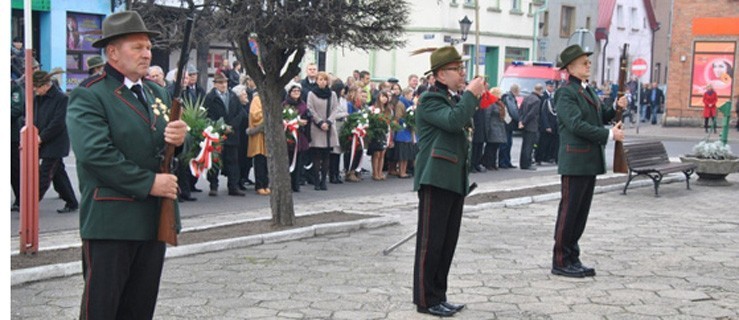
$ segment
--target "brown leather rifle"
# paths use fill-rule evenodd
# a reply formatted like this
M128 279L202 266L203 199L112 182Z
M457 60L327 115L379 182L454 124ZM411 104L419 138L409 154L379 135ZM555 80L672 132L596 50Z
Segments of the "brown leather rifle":
M189 47L190 37L194 20L192 13L193 9L187 17L184 32L184 37L179 59L175 82L175 89L171 106L169 109L169 120L170 122L179 120L181 115L182 101L182 86L180 85L184 76L184 71L189 58ZM173 246L177 246L177 223L175 215L175 200L167 198L161 198L160 203L160 215L158 231L158 240L169 244ZM167 142L164 151L163 159L160 165L160 173L172 173L176 146Z
M629 44L624 44L622 53L620 57L619 75L618 82L618 91L617 100L625 95L626 81L628 74L628 58L627 53ZM613 163L613 173L628 173L628 167L627 165L622 141L616 141L615 145ZM617 107L616 110L615 122L618 123L623 120L623 109Z

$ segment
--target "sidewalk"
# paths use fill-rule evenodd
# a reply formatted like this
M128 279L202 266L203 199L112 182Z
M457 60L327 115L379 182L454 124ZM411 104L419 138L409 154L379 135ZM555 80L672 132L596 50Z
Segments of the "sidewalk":
M660 198L654 198L652 188L631 189L626 197L615 191L596 194L587 230L581 242L584 261L597 269L598 277L583 279L569 279L550 275L551 248L557 199L514 206L495 205L466 207L460 239L450 277L449 301L468 303L455 319L626 319L739 319L739 217L726 201L736 194L739 175L729 175L733 187L715 188L694 185L687 191L683 182L663 184ZM396 218L401 224L384 228L323 236L308 239L228 250L166 260L155 319L431 319L417 312L411 302L412 273L415 245L412 240L384 257L382 250L416 229L415 194L408 192L385 200L367 197L350 204L338 204ZM83 281L78 275L12 287L12 319L76 318ZM556 175L480 186L481 192L557 182ZM325 204L335 210L336 204Z

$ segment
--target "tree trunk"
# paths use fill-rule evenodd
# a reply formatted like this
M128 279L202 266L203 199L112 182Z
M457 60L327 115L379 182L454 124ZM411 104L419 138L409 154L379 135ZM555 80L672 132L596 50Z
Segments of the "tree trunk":
M207 39L196 39L197 43L196 52L196 61L198 73L198 84L207 91L208 77L208 62L207 60L209 52L210 44Z
M277 80L268 78L264 79L267 83L258 89L262 98L263 109L266 127L265 133L268 150L268 165L270 185L272 192L270 200L273 224L283 226L290 226L294 224L295 216L294 212L292 192L287 151L287 147L282 118L282 99L280 95L280 86L273 81Z
M265 139L267 150L268 170L271 193L270 201L273 225L290 226L294 224L295 218L287 150L287 144L283 126L282 113L282 80L286 84L291 75L296 74L300 71L295 66L289 67L283 78L279 77L285 61L276 58L280 53L271 56L268 47L260 44L260 48L264 73L258 64L257 56L252 53L248 43L248 34L244 34L238 42L242 64L257 85L257 89L262 103L265 128ZM302 58L303 50L297 56L298 61ZM274 50L279 53L280 48Z

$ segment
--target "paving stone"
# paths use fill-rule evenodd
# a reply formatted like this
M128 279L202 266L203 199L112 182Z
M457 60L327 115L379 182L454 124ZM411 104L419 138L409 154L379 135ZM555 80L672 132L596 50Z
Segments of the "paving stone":
M704 293L699 291L679 290L664 290L662 291L658 291L657 294L662 297L669 298L679 299L684 300L692 300L690 301L699 300L710 299L710 297Z

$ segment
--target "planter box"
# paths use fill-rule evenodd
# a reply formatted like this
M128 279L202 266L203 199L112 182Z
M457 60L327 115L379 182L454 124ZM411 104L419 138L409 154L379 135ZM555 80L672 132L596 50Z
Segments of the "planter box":
M694 163L698 165L695 171L699 177L696 183L700 185L719 186L730 186L731 184L726 179L726 175L739 171L739 158L736 158L721 160L696 158L696 157L690 155L680 157L681 161L685 163Z

